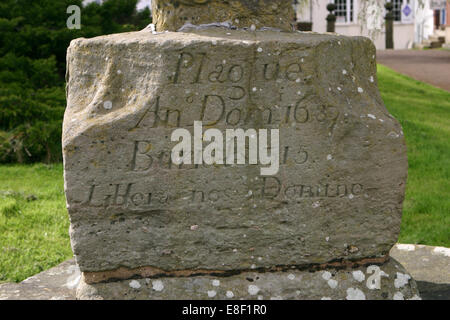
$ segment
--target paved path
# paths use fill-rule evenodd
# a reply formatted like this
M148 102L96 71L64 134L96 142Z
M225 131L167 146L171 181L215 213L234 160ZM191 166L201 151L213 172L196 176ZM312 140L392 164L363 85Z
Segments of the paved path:
M377 52L377 62L391 68L398 72L409 76L413 78L430 84L443 89L450 91L450 50L383 50Z
M450 248L426 246L422 245L398 244L391 249L390 254L393 258L400 262L416 281L422 299L427 300L450 300Z
M422 299L427 300L434 299L450 300L450 248L422 246L423 245L409 245L401 244L393 247L389 254L395 259L402 264L416 281ZM27 279L20 283L10 283L0 284L0 300L71 300L75 299L75 291L80 279L80 272L73 258L55 267Z
M70 260L66 261L55 267L40 273L29 278L20 283L8 283L0 284L0 300L75 300L75 291L80 279L80 272L76 264L74 258Z

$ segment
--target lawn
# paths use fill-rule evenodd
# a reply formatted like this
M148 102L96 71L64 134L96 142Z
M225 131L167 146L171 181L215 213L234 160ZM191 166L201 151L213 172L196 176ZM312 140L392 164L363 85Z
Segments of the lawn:
M385 67L379 65L379 84L382 96L388 109L402 124L408 145L409 173L400 242L405 243L416 243L450 247L450 93L400 75ZM20 281L39 272L47 269L71 257L71 252L68 233L69 224L63 190L62 164L52 165L38 164L34 165L0 165L0 281Z
M72 256L68 233L69 223L67 211L65 207L65 199L63 189L62 164L52 165L36 164L34 165L1 165L0 170L0 282L22 281L26 278L56 265Z
M378 65L379 87L387 108L402 124L408 148L408 155L409 169L401 232L399 241L403 243L417 243L430 245L450 247L450 93L399 74L386 67Z

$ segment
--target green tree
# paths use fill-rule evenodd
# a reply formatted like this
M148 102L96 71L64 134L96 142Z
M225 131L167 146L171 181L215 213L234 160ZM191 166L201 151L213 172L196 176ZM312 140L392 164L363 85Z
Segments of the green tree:
M81 0L3 0L0 3L0 162L34 162L39 161L52 162L61 160L61 134L62 122L65 106L65 81L66 51L72 39L83 37L87 38L107 34L141 30L151 22L149 8L138 12L136 8L137 0L107 0L101 5L93 3L83 7ZM81 8L81 29L67 29L66 22L69 16L66 11L69 5L77 5Z

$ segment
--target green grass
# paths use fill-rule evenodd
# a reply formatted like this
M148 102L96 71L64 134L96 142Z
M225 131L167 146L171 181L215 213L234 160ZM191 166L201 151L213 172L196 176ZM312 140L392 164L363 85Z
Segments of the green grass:
M401 232L399 241L403 243L416 243L450 247L450 93L399 74L386 67L378 65L379 87L384 101L388 109L402 124L408 148L408 155L409 169Z
M408 147L409 172L400 241L404 243L417 243L450 247L450 93L398 74L383 66L379 66L379 86L387 108L402 123ZM68 229L69 225L63 189L62 165L4 165L0 166L0 281L20 281L32 275L56 265L72 256L69 242Z
M41 164L34 165L0 165L0 282L9 281L21 281L28 277L54 266L72 256L68 233L69 222L65 204L63 189L62 164L48 166Z

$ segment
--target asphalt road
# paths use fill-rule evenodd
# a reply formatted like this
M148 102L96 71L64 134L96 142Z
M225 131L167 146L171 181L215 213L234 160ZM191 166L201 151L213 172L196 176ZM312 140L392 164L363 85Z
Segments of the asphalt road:
M450 50L438 50L383 50L377 52L377 59L378 63L382 64L400 73L404 74L413 78L430 84L443 89L450 91Z

